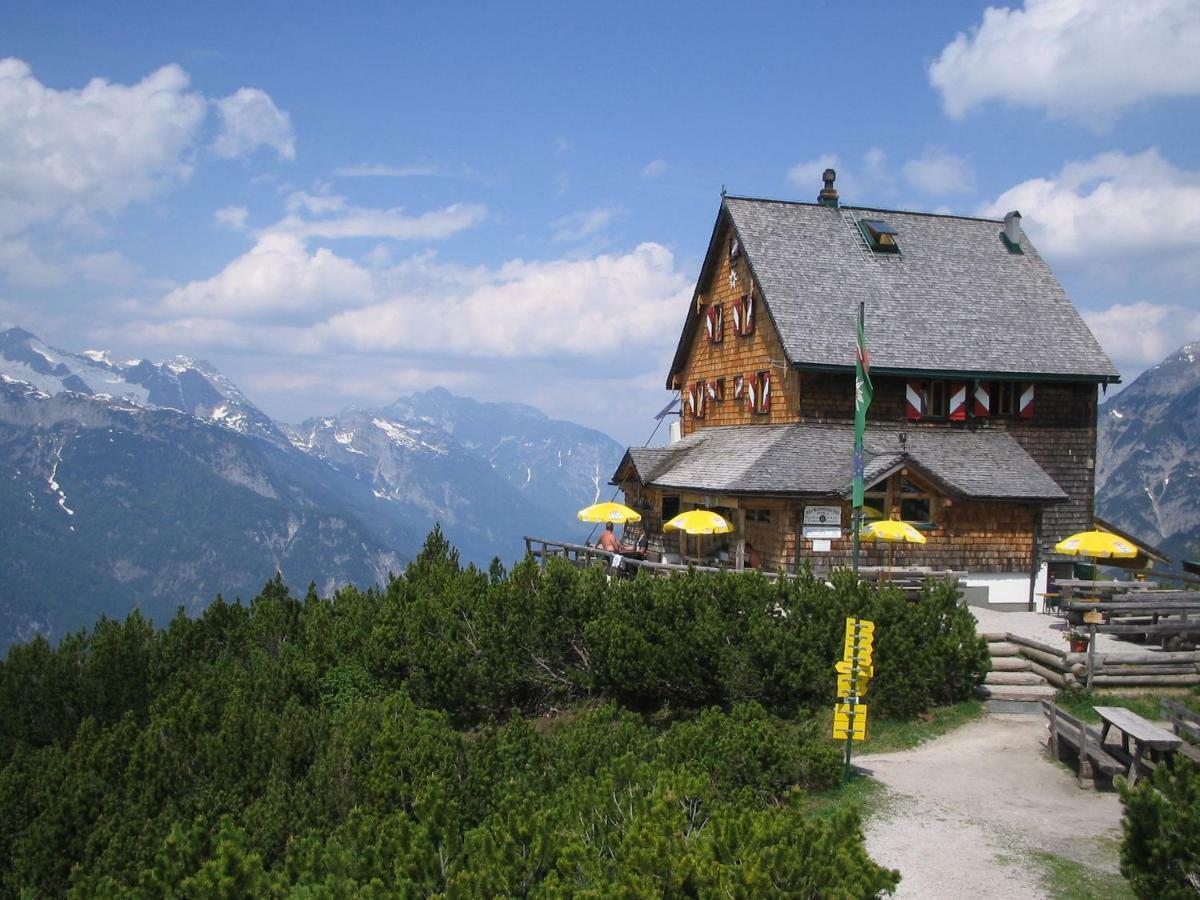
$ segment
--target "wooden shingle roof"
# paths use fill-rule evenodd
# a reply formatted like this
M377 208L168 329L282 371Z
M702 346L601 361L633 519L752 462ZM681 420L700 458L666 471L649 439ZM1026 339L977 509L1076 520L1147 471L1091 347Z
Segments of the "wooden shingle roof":
M859 302L865 303L866 329L874 372L1011 376L1106 382L1119 380L1119 375L1048 266L1025 236L1020 239L1021 254L1011 253L999 237L1004 224L996 220L744 198L725 197L713 242L726 219L731 222L792 366L849 369L854 361L854 326ZM899 254L872 253L856 224L863 218L884 220L896 229ZM697 315L693 307L671 371L679 371ZM710 247L702 288L712 264L714 246Z
M853 425L801 423L775 426L727 426L702 429L666 448L630 448L617 473L631 466L637 479L646 485L711 494L741 494L827 496L849 493L852 477ZM910 465L949 494L969 499L1032 502L1059 502L1068 496L1008 432L996 429L915 429L908 431L871 424L864 446L864 465L867 485L882 479L902 465Z

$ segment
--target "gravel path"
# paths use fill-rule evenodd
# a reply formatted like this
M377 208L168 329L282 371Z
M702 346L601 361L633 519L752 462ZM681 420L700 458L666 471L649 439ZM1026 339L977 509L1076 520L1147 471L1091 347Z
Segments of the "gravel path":
M1121 810L1117 794L1079 789L1067 769L1052 762L1044 748L1045 724L1042 716L991 715L911 751L861 756L857 764L889 789L890 798L866 824L868 852L877 862L900 870L902 877L898 898L994 898L1043 897L1037 865L1030 859L1033 850L1047 851L1103 871L1116 872Z

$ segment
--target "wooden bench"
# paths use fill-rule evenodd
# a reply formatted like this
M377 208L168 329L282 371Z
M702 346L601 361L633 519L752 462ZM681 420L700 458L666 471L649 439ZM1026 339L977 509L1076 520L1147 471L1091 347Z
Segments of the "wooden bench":
M1175 701L1164 699L1162 705L1166 718L1171 724L1173 732L1184 740L1177 751L1184 755L1200 766L1200 719L1200 715Z
M1096 770L1110 778L1126 772L1126 766L1104 750L1098 729L1086 724L1051 701L1044 699L1042 703L1044 712L1048 719L1049 735L1047 746L1055 760L1061 760L1064 746L1070 749L1078 759L1077 782L1082 789L1090 778L1094 783Z

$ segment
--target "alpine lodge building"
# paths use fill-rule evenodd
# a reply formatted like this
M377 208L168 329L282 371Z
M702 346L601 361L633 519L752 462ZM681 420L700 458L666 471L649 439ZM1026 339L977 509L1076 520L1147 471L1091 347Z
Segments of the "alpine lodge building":
M1019 212L997 220L841 206L830 169L815 204L724 196L665 385L680 396L681 412L669 447L628 449L612 480L641 515L645 536L666 561L685 561L695 541L662 531L662 523L689 507L713 508L734 523L725 558L740 563L750 541L768 571L794 572L807 563L818 573L851 565L856 321L862 303L873 390L864 441L865 502L869 516L914 522L927 538L925 545L894 545L895 564L958 571L970 602L1002 607L1025 606L1045 587L1052 545L1073 533L1092 529L1098 391L1120 377L1054 275L1021 229ZM888 565L887 544L863 541L862 566Z

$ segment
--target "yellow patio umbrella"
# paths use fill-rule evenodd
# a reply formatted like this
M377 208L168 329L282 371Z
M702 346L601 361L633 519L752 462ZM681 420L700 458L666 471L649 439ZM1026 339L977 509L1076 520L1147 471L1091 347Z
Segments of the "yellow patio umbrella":
M865 505L861 508L861 512L864 519L869 520L878 520L884 518L884 513L875 507Z
M1094 567L1096 558L1133 558L1137 556L1137 548L1128 541L1117 535L1105 531L1092 530L1072 535L1055 544L1055 550L1065 555L1091 557Z
M664 525L664 529L680 530L692 535L727 533L733 531L733 527L725 518L710 510L694 509L678 514Z
M1072 535L1054 545L1056 551L1065 555L1082 556L1097 558L1135 558L1138 551L1130 542L1112 533L1093 530Z
M902 520L880 520L868 523L860 533L862 538L870 540L879 540L888 542L888 570L892 567L894 543L902 543L925 544L927 539L921 532L910 523Z
M634 510L622 504L613 502L605 502L592 505L578 511L577 516L582 522L597 523L606 523L611 522L617 524L640 521L642 516Z
M700 535L727 533L734 531L732 524L718 514L710 510L700 509L694 509L679 514L663 525L664 529L682 531L687 534L697 535L697 555L699 557Z

